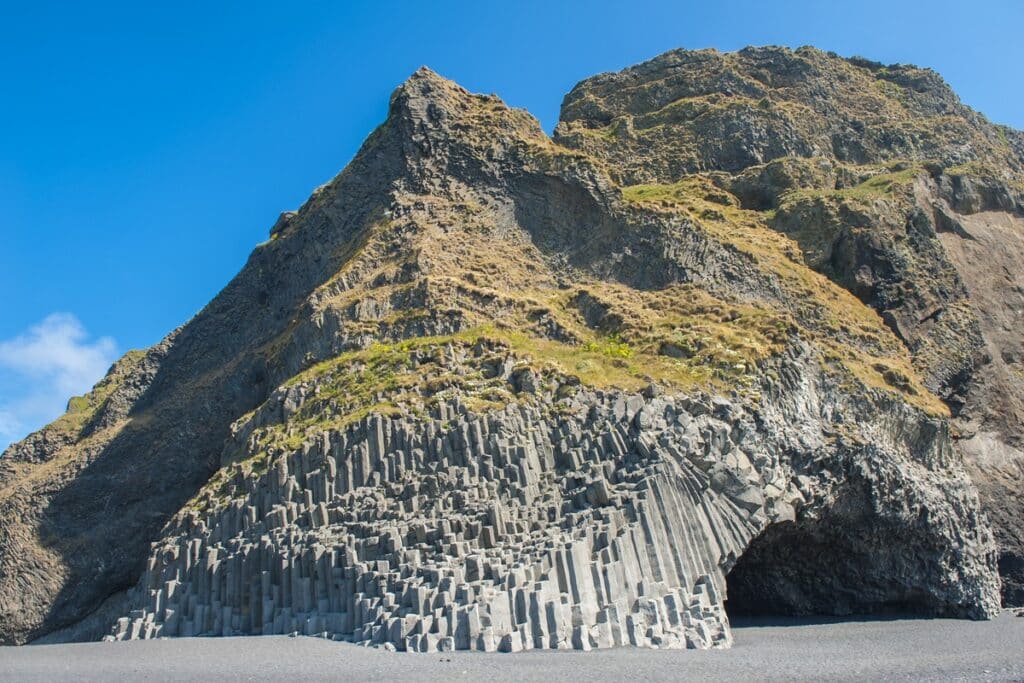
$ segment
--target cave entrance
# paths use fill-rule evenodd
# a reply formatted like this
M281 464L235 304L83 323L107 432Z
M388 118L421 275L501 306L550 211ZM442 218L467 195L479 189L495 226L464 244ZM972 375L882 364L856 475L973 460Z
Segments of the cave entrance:
M884 529L867 524L854 528L825 519L814 523L782 522L771 525L753 541L726 576L726 610L729 617L810 617L815 616L848 617L854 615L912 616L948 614L955 611L906 579L913 574L912 552L891 529Z
M818 614L833 614L838 606L834 600L823 603L817 583L828 584L833 582L827 574L836 559L833 551L812 534L808 533L793 522L783 522L769 526L761 535L754 539L726 576L727 593L726 608L729 617L804 616Z

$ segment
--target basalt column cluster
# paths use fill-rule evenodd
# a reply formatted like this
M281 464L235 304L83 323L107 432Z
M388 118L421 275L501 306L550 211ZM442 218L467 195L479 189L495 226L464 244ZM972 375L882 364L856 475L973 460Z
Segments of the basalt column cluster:
M486 415L471 414L458 400L439 404L427 422L370 416L342 431L327 432L293 452L277 455L263 474L235 469L224 503L216 510L192 511L180 517L178 534L155 546L137 596L140 608L117 623L113 639L206 635L302 633L420 652L459 649L515 651L534 648L588 648L624 645L704 648L728 645L730 637L722 604L723 570L767 522L760 474L730 440L744 429L714 418L699 402L694 416L683 400L608 395L576 403L579 412L552 423L531 405L514 405Z

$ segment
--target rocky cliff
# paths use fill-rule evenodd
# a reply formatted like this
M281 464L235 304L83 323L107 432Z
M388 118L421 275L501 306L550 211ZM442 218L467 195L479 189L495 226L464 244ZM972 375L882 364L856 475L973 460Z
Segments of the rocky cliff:
M999 610L998 559L1011 579L1019 553L1011 492L1018 490L1019 383L1013 269L1004 276L976 263L976 252L1020 237L1022 137L964 108L932 72L775 48L734 53L675 51L627 71L584 81L567 96L555 138L546 136L532 117L421 69L394 92L388 117L342 173L277 222L237 277L198 315L152 350L127 356L61 419L6 451L0 463L0 638L9 643L35 639L302 632L405 650L727 646L731 641L726 610L849 614L895 610L984 618Z
M682 180L702 176L733 195L743 208L759 212L767 226L797 241L806 263L875 309L910 352L913 364L926 386L950 407L958 448L964 453L1000 542L1004 600L1024 605L1024 504L1016 493L1024 480L1024 355L1024 276L1015 265L1024 255L1024 133L992 124L963 104L935 72L906 65L885 65L861 59L844 59L813 49L750 48L734 53L674 51L620 73L600 75L582 82L565 98L555 140L605 160L618 181L650 196L671 194Z

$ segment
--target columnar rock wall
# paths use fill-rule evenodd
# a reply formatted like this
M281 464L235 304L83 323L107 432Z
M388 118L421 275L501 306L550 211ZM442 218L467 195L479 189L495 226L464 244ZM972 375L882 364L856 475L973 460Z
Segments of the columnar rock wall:
M208 517L190 516L190 531L155 548L142 584L148 595L146 607L119 621L117 638L250 633L322 633L367 644L390 643L400 650L578 648L642 645L709 647L728 643L720 566L736 556L765 522L756 485L735 500L710 488L710 474L696 467L683 433L668 429L682 422L709 430L708 454L720 450L728 439L727 426L713 433L709 415L698 421L661 398L648 403L636 396L610 404L608 419L589 425L567 421L550 430L534 407L514 406L490 415L469 415L459 403L441 404L427 423L372 416L342 432L333 432L276 461L268 473L243 478L244 495ZM752 468L734 456L732 469L718 468L729 481L758 480Z
M726 573L750 542L772 522L795 520L796 508L826 503L841 482L826 463L795 473L786 451L799 447L840 463L844 457L807 423L770 437L762 415L722 398L659 396L653 388L647 396L583 391L561 401L527 392L503 409L480 413L468 410L458 396L438 402L425 418L371 415L342 429L330 430L249 470L238 464L226 468L217 505L182 512L153 551L135 596L135 610L114 625L113 640L170 636L300 633L418 652L452 649L516 651L534 648L603 648L622 645L705 648L729 646L731 637L723 604ZM237 440L253 442L252 427L295 410L296 391L279 393L237 431ZM952 602L923 573L914 588ZM934 514L941 519L947 512L953 494L935 504ZM960 551L972 555L985 544L982 537ZM945 549L922 561L940 567ZM909 476L896 487L927 486ZM917 553L917 549L891 547L887 553ZM880 497L878 516L888 514Z

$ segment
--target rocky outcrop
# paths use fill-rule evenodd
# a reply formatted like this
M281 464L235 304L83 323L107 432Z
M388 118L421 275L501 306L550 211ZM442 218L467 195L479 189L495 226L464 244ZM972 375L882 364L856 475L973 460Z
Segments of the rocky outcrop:
M996 558L990 532L949 431L949 408L925 384L933 379L907 347L909 336L871 308L875 300L810 265L803 240L790 240L754 200L785 214L783 198L763 186L802 187L848 171L827 164L805 169L696 174L640 186L612 150L574 145L569 133L550 140L532 117L488 95L479 97L423 68L394 92L388 116L347 168L294 212L283 213L237 277L202 312L153 350L124 361L64 419L7 452L0 467L0 639L19 643L56 631L84 634L87 615L103 616L129 587L131 608L111 627L111 638L299 631L403 649L649 646L712 647L728 645L727 592L792 612L850 613L897 609L984 619L998 610ZM949 296L967 297L961 282Z
M936 72L907 65L885 65L862 59L846 59L812 48L749 47L731 54L712 50L674 50L617 73L606 73L581 81L564 99L555 139L607 159L625 183L672 182L688 174L712 171L740 173L751 167L788 157L820 159L854 165L879 164L895 161L932 161L949 168L981 160L995 166L998 174L1018 175L1023 171L1021 132L993 125L962 103Z
M1021 541L1019 494L1022 487L1020 406L1024 400L1024 382L1017 347L1022 337L1013 307L1023 282L1003 256L1019 255L1020 216L1024 216L1024 134L992 123L962 104L935 72L907 65L884 65L861 59L845 59L807 47L796 50L766 47L725 54L713 50L669 52L639 66L585 80L565 97L556 140L606 160L621 182L641 188L672 186L701 173L745 207L761 213L766 225L798 242L805 261L879 312L911 353L916 371L952 411L960 441L1000 539L1005 599L1009 605L1024 601L1024 545ZM968 225L985 241L981 246Z

